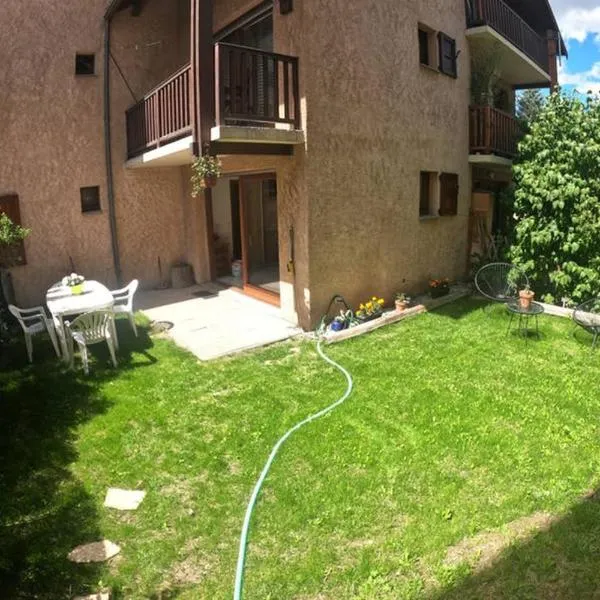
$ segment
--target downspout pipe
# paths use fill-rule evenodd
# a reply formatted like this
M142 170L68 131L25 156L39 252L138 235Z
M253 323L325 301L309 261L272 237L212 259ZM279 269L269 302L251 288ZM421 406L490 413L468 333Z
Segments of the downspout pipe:
M122 285L122 273L118 240L117 225L114 192L114 183L111 146L110 107L110 36L111 18L114 11L114 1L107 11L104 18L104 51L103 86L104 92L103 105L104 135L107 191L108 211L114 271L118 287Z

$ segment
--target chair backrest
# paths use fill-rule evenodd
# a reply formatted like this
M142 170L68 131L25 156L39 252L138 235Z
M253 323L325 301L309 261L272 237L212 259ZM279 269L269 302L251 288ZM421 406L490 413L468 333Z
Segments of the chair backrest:
M122 306L126 306L128 310L132 310L133 304L133 299L134 295L137 290L139 285L139 281L137 279L133 279L127 286L121 289L117 290L111 291L115 304Z
M8 306L9 311L17 320L24 331L27 332L30 326L45 320L46 316L42 307L36 307L29 309L21 309L14 305L10 304Z
M477 273L475 277L475 285L478 291L485 297L492 300L502 302L507 302L517 297L519 290L529 285L529 281L525 273L517 267L508 263L491 263L482 267Z
M106 339L107 335L111 333L112 323L114 316L111 311L92 311L79 316L72 322L66 324L69 330L76 334L80 335L86 343L95 343Z
M593 332L593 331L600 330L600 298L594 298L581 304L576 307L573 313L573 320L579 325Z

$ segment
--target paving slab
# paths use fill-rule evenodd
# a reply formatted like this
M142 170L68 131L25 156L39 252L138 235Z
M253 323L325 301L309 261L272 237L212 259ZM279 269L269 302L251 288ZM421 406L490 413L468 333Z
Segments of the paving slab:
M118 509L119 510L136 510L139 506L146 495L146 491L136 490L128 490L116 488L109 488L107 491L104 503L105 507Z
M209 360L281 341L297 335L302 334L302 330L284 318L279 308L247 296L233 289L224 288L216 284L204 284L182 289L154 290L141 292L136 296L136 309L140 309L153 321L171 323L168 334L176 343L192 352L201 360Z
M110 600L110 592L100 592L87 595L80 595L76 596L71 600Z

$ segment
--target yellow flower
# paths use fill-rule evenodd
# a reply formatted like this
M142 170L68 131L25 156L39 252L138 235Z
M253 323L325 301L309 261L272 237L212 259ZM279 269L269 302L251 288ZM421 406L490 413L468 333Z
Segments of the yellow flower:
M377 300L377 302L379 305L383 305L384 303L384 299L381 298Z
M361 310L364 310L365 306L365 305L361 303L359 306L360 311Z

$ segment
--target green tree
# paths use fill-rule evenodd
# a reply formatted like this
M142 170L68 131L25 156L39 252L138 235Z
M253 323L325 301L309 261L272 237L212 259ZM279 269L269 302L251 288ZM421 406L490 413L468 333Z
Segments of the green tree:
M542 93L537 89L530 89L519 93L517 99L517 104L516 113L519 120L524 131L529 131L533 123L543 110L546 100Z
M515 195L514 209L516 218L515 239L510 251L512 260L524 268L532 280L538 295L551 302L565 299L578 302L600 293L600 101L590 95L585 102L564 93L556 93L551 95L519 147L519 157L514 167Z

